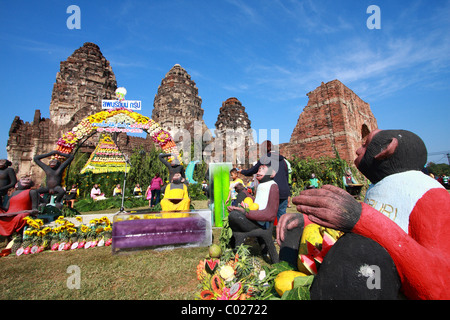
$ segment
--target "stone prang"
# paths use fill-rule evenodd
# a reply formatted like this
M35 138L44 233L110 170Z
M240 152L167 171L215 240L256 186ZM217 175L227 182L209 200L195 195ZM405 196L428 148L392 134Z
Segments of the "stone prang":
M42 118L40 110L36 110L32 123L25 122L16 116L11 125L7 147L8 158L12 163L18 177L29 173L38 186L43 181L44 173L32 160L35 155L49 152L55 149L56 143L62 134L70 130L87 116L101 111L101 99L115 99L116 79L109 62L105 58L96 44L87 42L64 61L60 62L60 71L57 73L50 104L50 118ZM131 153L132 149L138 146L143 146L146 150L154 146L150 138L145 139L120 133L117 137L117 143L122 152ZM79 152L92 152L98 140L98 134L96 134L84 143Z
M76 124L85 117L101 111L101 99L115 99L115 91L117 87L116 79L109 62L105 58L96 44L87 42L80 48L76 50L67 60L60 63L60 70L56 76L56 83L54 84L50 106L50 118L56 126L63 126Z
M245 109L241 102L236 97L231 97L222 103L217 120L215 124L216 130L216 139L221 139L223 144L223 160L235 164L241 164L248 165L249 152L256 148L251 129L251 122Z
M168 131L174 136L178 130L188 130L192 138L194 136L194 130L196 123L200 125L202 132L208 130L203 120L204 111L201 106L202 100L198 93L198 89L191 77L179 64L175 64L169 71L162 80L154 99L154 108L152 112L152 119L161 125L161 127Z
M239 100L235 97L231 97L222 103L222 107L220 108L218 117L215 125L217 133L223 133L227 129L238 130L236 129L241 128L246 131L251 128L251 121L249 120L247 112L246 113L245 108Z

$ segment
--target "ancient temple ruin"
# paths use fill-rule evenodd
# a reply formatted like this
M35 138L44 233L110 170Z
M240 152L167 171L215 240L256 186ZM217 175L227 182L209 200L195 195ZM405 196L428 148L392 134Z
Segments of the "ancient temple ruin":
M201 127L203 133L207 128L203 120L204 111L201 106L202 100L198 93L198 89L195 83L185 69L176 63L167 73L161 82L154 99L154 108L152 112L152 118L155 122L159 123L161 127L168 131L176 138L178 130L183 129L188 130L192 138L194 138L194 130L196 125Z
M36 182L42 181L44 176L43 171L32 161L35 155L49 152L55 149L55 143L62 134L77 125L79 121L89 115L101 111L101 99L115 99L116 79L109 62L105 58L96 44L87 42L64 61L60 62L60 70L57 74L51 97L50 107L50 119L42 118L40 110L35 111L33 122L25 122L16 116L11 126L7 146L8 159L13 163L13 167L19 176L30 174ZM150 138L145 139L120 133L116 138L119 148L126 153L130 153L134 147L141 145L145 148L150 148L153 144ZM98 140L98 133L84 143L80 151L89 152L93 151Z
M352 91L338 80L334 80L327 83L323 83L314 90L307 94L309 100L307 105L299 116L296 127L294 129L289 142L280 146L281 153L288 157L296 156L300 158L318 158L321 156L326 156L335 157L337 151L341 158L351 162L355 159L357 149L361 144L366 135L377 128L377 122L370 108L369 104L365 102Z
M241 102L236 97L231 97L222 103L215 125L216 128L215 133L216 139L221 139L223 144L223 154L224 161L232 162L234 164L241 164L248 165L249 155L249 151L256 152L256 146L253 137L251 127L251 122L245 109Z
M55 143L61 135L71 129L87 116L101 111L101 100L106 99L114 99L117 82L111 66L96 44L87 42L64 61L61 62L51 96L50 108L50 118L42 118L40 110L35 110L33 122L25 122L16 115L11 125L7 147L8 157L19 177L29 173L38 184L43 180L43 171L32 161L35 155L45 153L55 149ZM370 106L337 79L323 84L308 93L309 101L299 117L289 142L280 145L280 151L285 157L316 158L323 156L335 156L338 152L340 157L350 162L354 159L356 150L369 132L377 128L377 122L371 111ZM205 135L211 132L206 126L203 120L202 100L198 93L198 88L185 69L176 63L163 78L154 99L154 106L151 118L173 134L176 142L185 139L176 132L188 132L191 139L200 132L202 136L203 159L207 162L209 158L205 157ZM242 147L242 137L236 137L215 151L223 150L224 154L223 160L227 161L225 151L232 155L231 163L248 165L248 159L253 159L256 148L252 136L247 133L251 128L251 122L243 105L235 96L223 101L217 117L215 137L221 137L228 130L244 133L244 161L236 151ZM154 147L151 137L142 138L120 133L115 137L115 142L122 152L129 155L136 148L141 147L147 150ZM78 152L92 152L98 140L98 133L85 142ZM215 141L211 134L210 142Z
M117 87L116 79L109 62L105 58L96 44L87 42L80 48L76 50L67 60L60 63L60 70L56 76L56 82L53 88L50 106L50 118L54 124L60 127L71 125L78 122L87 116L101 111L101 99L115 99L115 90Z

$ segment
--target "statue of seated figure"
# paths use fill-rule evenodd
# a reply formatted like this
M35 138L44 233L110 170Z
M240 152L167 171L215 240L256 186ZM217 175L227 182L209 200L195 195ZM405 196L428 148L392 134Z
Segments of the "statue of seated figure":
M12 194L9 200L6 211L4 210L0 210L0 235L10 238L12 234L21 232L26 223L23 218L31 214L34 215L38 213L37 209L39 201L37 190L31 190L31 188L34 184L32 180L29 176L23 176L19 181L15 190Z
M167 185L164 192L164 196L160 203L161 203L162 211L186 211L190 209L190 199L188 193L187 186L183 183L183 179L180 173L174 173L172 181L169 185Z

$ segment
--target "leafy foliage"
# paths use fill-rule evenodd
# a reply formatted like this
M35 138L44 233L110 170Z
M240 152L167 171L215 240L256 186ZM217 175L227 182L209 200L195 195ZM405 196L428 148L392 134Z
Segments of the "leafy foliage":
M361 183L366 182L366 179L351 165L337 155L335 158L327 157L322 157L318 159L314 159L308 158L304 159L300 159L295 156L291 159L288 159L291 165L292 170L293 190L293 194L294 196L309 186L309 179L311 178L311 174L314 173L319 182L319 187L326 184L334 185L343 188L343 177L347 168L351 169L354 177Z
M293 287L291 290L287 290L280 299L284 300L310 300L310 288L312 283L314 279L314 275L310 275L308 276L300 276L295 278L294 280Z
M81 212L95 211L99 211L108 209L119 208L121 207L122 201L121 197L114 197L103 200L95 201L90 198L86 198L76 202L75 205L75 209ZM148 206L148 202L145 198L125 197L124 202L124 208L135 208ZM161 211L160 203L156 206L147 210L151 211Z
M426 166L427 170L435 176L440 176L445 175L450 176L450 165L442 163L438 164L431 162Z
M206 200L208 199L206 195L204 193L202 189L202 187L200 183L196 183L198 184L189 184L188 187L188 192L189 196L191 199L200 200Z
M134 150L130 158L131 166L130 171L127 177L128 188L132 191L135 184L139 183L142 189L146 190L146 189L157 172L165 183L169 176L169 172L162 162L157 158L161 151L162 150L154 148L149 151L151 152L145 152L142 148Z

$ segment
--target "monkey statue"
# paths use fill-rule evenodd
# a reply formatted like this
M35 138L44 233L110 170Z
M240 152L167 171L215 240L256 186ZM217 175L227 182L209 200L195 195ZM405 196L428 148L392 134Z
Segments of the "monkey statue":
M9 160L5 159L0 159L0 207L4 206L4 202L6 202L5 197L7 194L9 189L14 188L14 187L17 182L16 174L15 173L14 169L9 167L13 164Z
M312 284L310 292L312 299L395 299L400 296L409 299L450 299L450 234L447 229L450 224L450 194L438 182L421 172L427 160L427 150L422 140L414 133L404 130L376 130L371 132L364 143L356 152L355 166L373 183L367 192L363 203L358 202L344 190L337 187L328 185L318 189L305 190L292 200L300 214L284 215L277 226L277 241L282 246L299 241L298 237L305 222L303 214L314 223L346 232L334 245L327 254ZM374 288L367 284L368 277L362 276L361 268L366 266L378 268L381 284ZM298 231L291 235L294 230Z
M16 189L12 194L8 202L8 210L0 210L0 234L9 238L15 232L20 232L27 223L22 219L26 216L39 214L37 209L39 201L37 192L31 188L34 184L30 176L23 176L17 183Z
M168 168L169 174L169 180L167 181L172 181L173 177L175 173L180 173L181 175L182 183L186 183L184 167L183 166L180 162L177 156L171 155L173 154L168 154L160 153L158 156L159 160ZM170 162L164 158L170 158L168 157L172 157L172 161Z
M70 164L74 157L72 154L66 154L55 150L48 153L40 155L35 156L34 159L35 163L41 167L44 171L46 175L46 186L38 189L38 193L48 193L52 195L56 194L56 198L55 202L56 207L61 208L63 207L62 200L65 194L65 190L61 187L63 174L66 167ZM56 154L67 158L62 164L59 160L54 158L50 159L48 166L42 162L41 159L51 156Z

